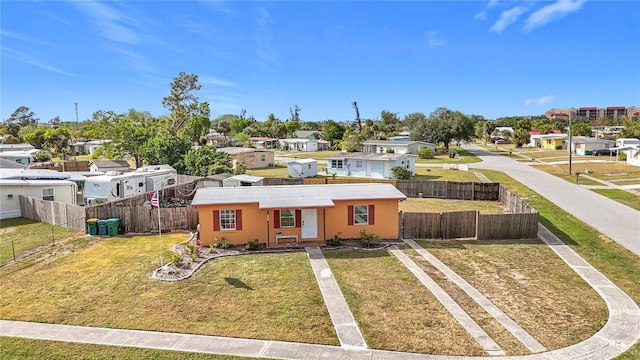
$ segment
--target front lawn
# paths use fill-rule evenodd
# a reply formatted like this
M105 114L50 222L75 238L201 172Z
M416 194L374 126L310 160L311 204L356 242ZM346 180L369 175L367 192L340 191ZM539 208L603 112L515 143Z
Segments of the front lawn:
M540 222L587 261L628 294L636 303L640 303L640 258L586 224L583 223L548 200L501 172L489 170L479 170L494 182L502 183L522 197L527 198L527 202L539 212ZM631 349L616 359L637 359L640 352L640 343L636 343Z
M370 251L343 250L339 251L325 251L324 254L367 343L370 348L444 355L465 355L470 356L487 355L471 336L453 317L443 306L395 257L385 250Z
M547 245L540 241L527 242L523 241L419 241L418 243L439 259L487 297L498 307L542 344L550 350L561 348L577 343L589 337L602 327L608 318L606 305L600 296L577 274L570 269ZM421 257L413 257L415 261L444 288L480 323L486 321L487 314L465 294L454 286L437 270ZM519 343L512 344L509 337L503 337L503 348L510 354L528 354Z
M128 236L86 240L71 248L71 243L56 249L57 254L39 256L0 268L2 301L0 311L4 319L66 324L177 332L247 338L268 339L338 345L337 338L305 253L265 255L247 255L222 258L208 262L189 280L173 283L159 282L149 276L159 265L159 236ZM187 239L187 234L163 234L164 260L169 259L171 245Z

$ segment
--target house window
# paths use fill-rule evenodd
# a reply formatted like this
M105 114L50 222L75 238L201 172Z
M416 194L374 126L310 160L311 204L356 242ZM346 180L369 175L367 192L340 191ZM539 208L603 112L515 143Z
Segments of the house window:
M220 229L223 230L235 230L236 228L236 211L234 210L220 210Z
M280 210L280 227L283 228L291 228L295 227L295 210L293 209L288 209L284 210Z
M51 187L51 189L42 189L42 199L46 201L54 201L54 191Z
M375 205L348 205L348 225L374 225L374 215Z
M358 168L362 168L362 160L356 160L356 167Z
M354 208L354 224L357 225L363 224L367 224L369 223L368 216L368 206L366 205L356 205L352 208Z
M266 160L266 156L265 154L261 154L261 162L267 161Z
M308 166L308 169L311 169L311 164L306 165Z
M331 166L332 168L336 168L340 169L343 168L343 160L331 160Z

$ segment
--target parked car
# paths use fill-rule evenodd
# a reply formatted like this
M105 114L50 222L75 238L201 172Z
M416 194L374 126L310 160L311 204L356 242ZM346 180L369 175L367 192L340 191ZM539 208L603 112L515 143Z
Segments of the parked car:
M610 149L598 149L593 151L593 155L595 156L608 155L615 155L615 152Z

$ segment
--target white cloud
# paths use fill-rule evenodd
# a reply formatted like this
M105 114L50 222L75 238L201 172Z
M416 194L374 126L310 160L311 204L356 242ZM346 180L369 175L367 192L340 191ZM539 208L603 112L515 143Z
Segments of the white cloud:
M526 12L526 7L522 6L517 6L507 10L503 11L500 16L498 20L491 26L490 31L499 33L503 31L507 27L515 22L520 16Z
M497 6L499 2L499 0L489 0L488 5L487 3L487 8L491 8Z
M544 25L552 21L560 19L571 13L579 10L582 6L585 0L559 0L552 4L545 6L531 14L524 25L524 30L530 30Z
M270 15L265 8L261 7L259 10L259 16L255 19L256 25L256 53L259 58L268 63L278 63L279 55L274 46L273 45L272 37L270 27L275 24L275 20Z
M136 44L140 42L140 36L134 28L138 26L138 21L124 12L112 6L94 1L77 1L72 3L95 20L96 25L104 38L117 42L132 44Z
M542 105L545 105L551 103L554 99L555 97L551 95L547 95L536 99L527 99L523 102L525 106L534 105L538 106Z
M432 30L425 32L424 36L430 48L438 47L442 46L446 44L446 40L445 40L440 36L439 35L437 30Z
M3 50L3 56L9 57L21 62L49 71L73 77L77 77L77 75L57 68L44 63L41 61L23 52L4 47Z
M485 10L483 10L475 15L474 14L474 19L483 21L487 19L487 14Z
M236 87L236 83L229 81L220 79L210 76L199 76L199 82L203 84L216 86L231 87Z

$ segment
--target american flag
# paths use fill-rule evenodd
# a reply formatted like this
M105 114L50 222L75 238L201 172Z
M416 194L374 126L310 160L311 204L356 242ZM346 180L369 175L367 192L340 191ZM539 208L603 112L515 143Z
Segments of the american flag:
M157 208L159 204L159 200L158 191L155 191L152 196L150 202L152 207Z

